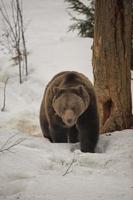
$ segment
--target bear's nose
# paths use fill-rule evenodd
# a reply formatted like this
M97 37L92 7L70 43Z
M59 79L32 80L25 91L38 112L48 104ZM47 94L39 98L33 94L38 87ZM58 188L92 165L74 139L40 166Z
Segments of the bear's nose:
M74 121L76 121L75 116L72 110L67 110L65 113L64 117L63 118L64 123L69 127L73 126L76 122Z
M70 124L74 121L73 120L72 118L68 118L67 121L68 124Z
M66 120L65 124L69 127L73 126L75 124L75 120L71 118L70 118L66 119Z

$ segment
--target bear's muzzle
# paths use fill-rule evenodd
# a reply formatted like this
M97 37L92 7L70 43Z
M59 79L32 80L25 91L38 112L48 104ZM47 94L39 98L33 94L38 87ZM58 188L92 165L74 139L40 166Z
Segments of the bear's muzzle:
M63 122L65 123L67 127L71 127L75 125L77 120L76 121L76 117L73 111L72 110L69 110L65 111L65 112L62 118Z

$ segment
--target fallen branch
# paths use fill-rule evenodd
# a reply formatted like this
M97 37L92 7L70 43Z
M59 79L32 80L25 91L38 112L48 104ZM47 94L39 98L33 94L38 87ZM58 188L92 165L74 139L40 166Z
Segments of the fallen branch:
M72 171L69 171L73 164L74 164L75 160L75 154L74 152L73 158L68 167L64 174L61 176L64 176L70 173Z

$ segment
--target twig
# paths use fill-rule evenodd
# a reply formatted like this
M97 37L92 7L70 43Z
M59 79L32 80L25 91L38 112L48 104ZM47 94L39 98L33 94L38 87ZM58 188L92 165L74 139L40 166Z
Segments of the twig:
M25 141L26 138L18 138L15 142L10 145L8 145L16 135L12 135L12 136L8 138L6 142L4 143L0 149L0 153L2 153L6 151L12 152L11 151L11 149L24 141Z
M7 83L9 79L9 77L8 77L5 82L4 89L4 95L3 102L3 106L1 110L3 113L5 111L6 101L6 89Z
M4 0L0 0L0 13L2 16L2 20L5 27L5 30L3 35L6 40L7 41L2 40L8 45L4 45L8 50L11 55L13 55L12 58L14 61L18 61L15 63L18 64L19 74L19 82L21 83L23 82L22 69L22 60L25 70L26 77L28 74L28 68L27 51L27 47L25 37L25 32L24 28L23 15L22 0L11 0L10 4L11 10L11 15L8 14L8 8L5 3Z
M9 143L10 143L10 142L16 135L17 134L13 135L7 139L7 141L2 145L0 149L4 149L5 146Z
M19 0L16 0L17 8L20 18L20 23L21 25L20 26L22 39L23 47L23 54L25 63L26 73L26 77L28 74L28 70L27 55L27 50L25 38L24 29L23 21L22 8L22 1L21 4L21 8L20 5Z
M0 8L0 12L1 12L3 18L9 27L13 35L15 41L15 34L13 28L13 27L10 20L8 15L7 10L3 1L4 0L1 0L1 4L2 4ZM3 10L2 8L3 6Z
M74 152L73 158L68 167L64 174L61 176L64 176L70 173L70 171L69 171L71 167L75 161L75 154Z

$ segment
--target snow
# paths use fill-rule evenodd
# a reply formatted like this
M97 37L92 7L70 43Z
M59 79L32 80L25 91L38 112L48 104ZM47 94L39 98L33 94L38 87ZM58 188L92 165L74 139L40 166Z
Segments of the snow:
M106 199L111 200L133 200L133 130L124 130L119 132L115 132L110 135L101 135L95 154L87 153L82 153L79 149L79 144L51 144L48 140L43 138L39 124L39 109L45 87L52 76L61 71L68 70L75 70L83 73L89 77L93 83L92 64L92 52L91 48L92 44L92 39L86 38L78 38L75 33L67 32L68 27L71 23L70 18L66 11L67 4L62 0L23 0L25 21L28 24L26 34L29 53L28 61L30 74L21 86L19 83L17 67L13 66L9 56L0 51L0 108L2 108L3 102L3 94L4 82L9 76L6 93L6 112L0 112L0 150L2 147L6 148L18 141L23 141L13 147L8 151L0 152L0 200L13 200L18 199L25 200L82 200L80 199L102 200Z
M41 138L26 135L14 130L14 131L7 129L1 129L0 138L0 145L4 144L10 136L13 136L8 145L12 144L19 138L26 138L23 142L11 149L12 152L7 152L1 153L0 158L1 163L0 168L0 200L28 199L26 200L35 199L40 200L44 199L49 200L57 199L62 200L70 199L74 200L79 199L106 199L111 200L113 199L118 200L120 199L131 200L133 196L132 167L133 167L132 130L127 130L113 133L111 136L101 135L97 149L97 153L93 154L87 153L81 153L80 150L71 151L71 144L53 144L48 141ZM64 175L69 167L73 160L73 163L66 175Z

